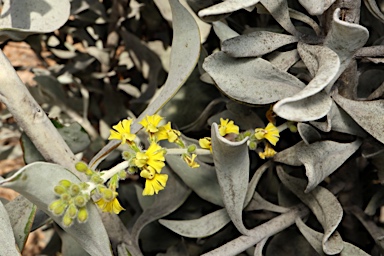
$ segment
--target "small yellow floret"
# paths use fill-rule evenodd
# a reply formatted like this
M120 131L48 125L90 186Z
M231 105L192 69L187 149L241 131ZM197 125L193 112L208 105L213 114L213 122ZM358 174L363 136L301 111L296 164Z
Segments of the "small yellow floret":
M145 186L145 187L142 194L145 196L147 195L151 195L158 194L159 191L164 189L166 185L166 183L168 179L168 175L166 174L160 174L155 172L152 168L148 168L141 171L140 176L146 179Z
M229 119L226 119L220 118L220 125L218 126L219 132L221 136L225 136L225 135L230 133L239 134L239 127L236 125L235 125L233 121L229 121Z
M199 139L199 143L200 147L204 149L209 149L212 153L212 149L211 138L209 137L204 137L206 138Z
M257 140L267 139L271 144L275 146L279 139L280 135L279 136L279 131L272 123L268 123L268 124L264 129L262 128L256 128L255 131L255 136Z
M121 141L121 144L125 144L126 143L131 144L134 140L136 137L136 135L135 134L131 134L130 129L131 131L130 125L131 127L132 119L127 119L120 121L118 124L112 127L113 129L110 130L110 135L108 139L109 140L115 139Z
M189 166L192 168L197 168L201 166L196 162L195 163L195 159L197 156L196 154L192 154L192 156L187 155L189 154L184 154L183 157L183 159L187 164Z

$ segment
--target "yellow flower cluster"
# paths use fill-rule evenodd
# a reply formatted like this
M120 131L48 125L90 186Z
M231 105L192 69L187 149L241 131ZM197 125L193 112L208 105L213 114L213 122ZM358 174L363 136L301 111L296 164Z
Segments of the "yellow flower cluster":
M139 122L143 127L148 136L150 144L147 150L141 149L135 142L136 135L130 133L130 126L133 120L123 120L113 127L109 139L117 139L121 141L121 145L127 143L130 147L130 151L123 153L125 160L129 162L130 170L134 170L139 171L141 177L146 179L143 195L153 195L164 189L168 179L168 175L161 173L162 170L165 165L165 155L167 151L158 144L161 140L167 140L171 143L174 143L180 147L185 149L184 144L180 137L181 135L180 131L172 129L170 121L164 125L160 125L163 119L160 115L154 114L156 115L147 116ZM182 158L190 167L195 168L199 166L195 161L196 155L187 152L182 154Z

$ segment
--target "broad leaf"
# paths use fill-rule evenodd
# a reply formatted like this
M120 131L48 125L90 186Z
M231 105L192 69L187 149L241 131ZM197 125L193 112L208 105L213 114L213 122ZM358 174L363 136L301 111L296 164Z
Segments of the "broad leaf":
M376 117L380 117L384 116L384 100L366 101L357 101L351 100L344 98L338 94L334 94L333 98L340 107L346 111L359 125L376 139L382 143L384 143L384 123L382 119Z
M277 169L278 176L285 186L291 190L298 198L310 208L324 229L324 235L322 239L322 243L323 251L328 254L336 254L341 252L343 248L342 239L338 235L334 233L342 218L343 214L343 209L334 195L325 188L318 186L308 193L303 193L306 186L306 181L291 176L286 173L280 165Z
M228 0L226 1L225 1L209 7L200 11L199 11L198 15L201 17L209 16L214 15L230 13L241 9L244 8L250 7L258 3L261 0Z
M1 201L0 202L0 239L1 243L0 250L0 255L21 255L17 248L15 239L14 237L12 228L8 213L5 208Z
M312 229L305 224L301 219L301 218L296 219L296 224L300 231L303 235L316 251L319 255L321 255L325 256L325 255L322 249L322 242L323 234ZM342 242L343 244L343 249L340 253L340 256L348 256L352 255L357 256L366 256L370 255L366 253L362 250L355 246L351 244L346 242Z
M79 244L91 255L112 255L110 249L109 238L103 225L98 211L96 207L93 203L88 203L87 207L88 213L88 219L86 223L78 223L76 220L72 226L66 227L62 225L62 217L53 215L48 209L48 205L57 199L54 193L54 187L58 184L60 180L66 179L77 184L80 180L76 176L66 169L58 165L49 163L40 162L36 162L24 167L10 177L1 181L0 186L10 188L18 192L36 205L40 209L47 213L51 218L67 232L76 239Z
M23 196L19 196L13 200L9 202L5 205L5 209L7 210L14 234L15 234L16 243L21 251L23 250L25 244L29 234L31 230L32 224L33 223L36 211L36 206L24 197Z
M185 237L196 238L203 238L214 234L226 225L226 224L230 222L230 219L225 209L221 209L206 215L198 219L192 220L172 220L160 219L159 222L166 227L176 233L180 235Z
M321 92L326 86L333 84L337 77L340 65L339 58L337 54L329 48L322 46L315 46L299 43L298 46L298 51L302 59L308 68L312 76L315 76L304 89L292 96L281 100L275 104L273 109L276 114L288 120L301 121L310 121L318 119L324 116L329 112L333 102L329 96Z
M299 148L297 152L298 158L304 165L306 169L306 174L308 178L308 184L305 191L307 192L313 189L328 176L332 173L338 168L359 148L361 144L361 140L356 140L351 143L341 143L330 141L324 141L316 142L308 146L304 146Z
M160 191L158 195L155 195L155 200L153 204L149 207L145 209L135 223L132 229L131 236L132 234L132 242L136 245L138 245L140 233L145 226L150 223L167 215L171 213L181 206L187 198L191 191L170 169L166 166L162 169L162 173L168 174L168 179L166 187L164 190Z
M247 190L247 186L249 178L249 164L250 166L248 151L248 146L247 144L248 138L238 142L233 142L229 141L220 135L217 124L215 122L211 128L213 157L217 176L219 183L224 204L229 216L236 227L242 234L247 234L248 232L243 223L242 218L242 211L244 206Z
M166 160L169 165L176 174L183 180L185 184L189 187L199 196L203 199L207 201L220 206L224 206L222 197L220 193L220 189L215 170L213 166L203 163L204 162L199 162L200 167L196 168L191 168L182 160L180 156L176 155L166 155Z
M299 92L305 85L300 80L293 76L276 68L267 61L260 58L242 58L238 59L232 58L223 52L217 52L206 58L203 67L213 79L221 90L231 98L243 102L253 104L268 104L293 95Z
M3 41L7 39L21 40L29 35L37 33L46 33L51 32L61 27L68 19L70 12L70 2L67 0L43 0L39 1L19 0L15 1L9 0L2 0L2 6L0 22L0 41Z
M222 51L233 57L258 57L271 52L285 45L297 42L298 38L290 35L275 33L267 31L258 31L247 34L238 36L227 40L222 43Z

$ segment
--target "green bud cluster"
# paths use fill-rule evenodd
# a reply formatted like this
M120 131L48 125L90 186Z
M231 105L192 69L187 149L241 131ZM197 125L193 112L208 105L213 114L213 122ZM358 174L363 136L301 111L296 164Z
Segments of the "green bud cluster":
M63 216L63 225L67 227L71 226L77 217L78 222L82 223L86 221L88 217L88 213L86 207L87 202L90 200L90 195L87 193L83 193L84 190L88 188L88 184L84 182L77 184L71 182L67 180L61 180L58 185L54 186L54 191L60 198L54 201L50 204L48 208L54 215L59 216Z

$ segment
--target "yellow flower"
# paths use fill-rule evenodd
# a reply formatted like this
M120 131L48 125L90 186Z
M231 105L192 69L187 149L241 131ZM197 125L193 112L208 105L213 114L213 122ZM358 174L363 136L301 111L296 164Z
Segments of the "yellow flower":
M144 153L142 152L137 152L134 161L135 165L140 168L144 168L148 166L152 167L157 173L160 173L162 168L165 166L165 156L164 158L165 151L163 148L154 142L152 142L149 148Z
M132 119L125 119L121 121L116 125L112 127L114 128L110 130L110 135L108 139L109 140L115 139L120 140L121 140L121 144L123 144L127 142L130 143L132 143L136 137L136 135L130 133L130 128L132 121Z
M112 213L119 214L121 210L125 210L120 204L116 197L110 201L105 200L102 196L99 200L95 201L95 202L100 209L104 212L108 212Z
M212 152L211 138L209 137L204 137L206 138L199 139L199 143L200 147L204 149L208 149Z
M192 168L197 168L201 166L196 162L195 161L196 156L197 156L196 154L192 154L192 156L190 156L187 154L183 154L183 159L187 164L189 166Z
M169 142L173 143L178 140L179 137L181 133L180 132L180 131L172 129L171 127L171 123L169 121L168 123L160 127L156 133L154 135L158 141L167 139Z
M162 174L156 173L156 172L153 168L149 167L147 169L143 169L140 174L140 176L146 179L145 186L142 195L146 196L147 195L151 195L158 194L159 191L164 189L166 185L166 183L168 179L168 175L166 174Z
M255 131L255 135L256 139L261 140L265 138L266 139L273 145L275 146L279 139L280 135L279 136L279 131L272 123L268 123L268 124L264 129L262 128L256 128Z
M226 119L220 118L219 132L221 136L225 136L225 135L230 133L239 134L239 127L236 125L235 125L233 121L229 121L229 119Z
M277 152L267 143L265 147L264 152L260 152L259 155L260 158L263 159L268 158L272 158Z
M149 116L147 115L143 120L139 122L145 129L147 132L152 134L158 132L158 125L159 123L163 118L157 114L156 114Z

